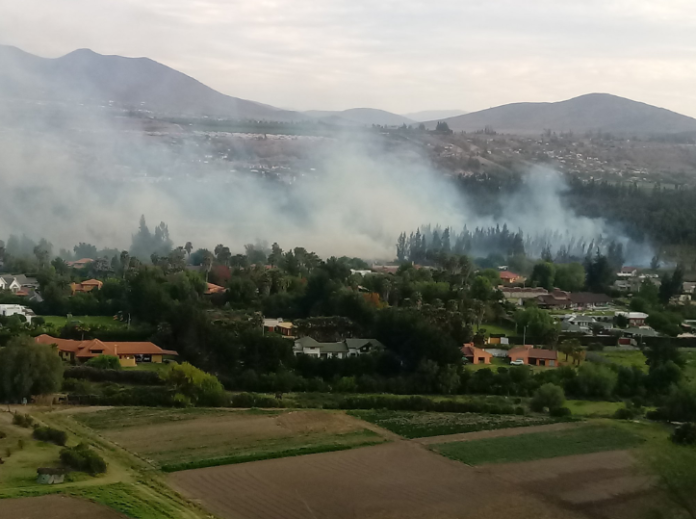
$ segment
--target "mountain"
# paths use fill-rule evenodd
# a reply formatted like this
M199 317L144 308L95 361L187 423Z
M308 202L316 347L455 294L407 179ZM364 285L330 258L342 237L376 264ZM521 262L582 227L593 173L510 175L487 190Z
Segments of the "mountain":
M50 59L35 56L14 47L0 46L0 98L19 99L67 104L108 105L124 108L141 109L163 114L189 116L209 116L225 118L283 121L303 120L307 118L298 113L279 109L266 105L225 95L180 72L147 58L132 58L102 55L87 49L77 50L60 58Z
M444 119L453 131L477 131L489 127L498 132L505 133L542 133L546 128L557 132L570 131L578 133L598 130L608 132L626 134L658 134L696 131L696 119L647 104L608 94L589 94L556 103L515 103L450 118ZM438 120L432 120L425 125L429 128L434 128Z
M417 122L423 122L444 119L466 114L468 112L461 110L456 110L428 110L405 114L402 116Z
M413 125L415 121L406 117L382 110L369 108L356 108L342 111L310 111L304 112L305 115L317 119L324 120L328 118L332 122L344 122L344 124L371 125L392 126Z

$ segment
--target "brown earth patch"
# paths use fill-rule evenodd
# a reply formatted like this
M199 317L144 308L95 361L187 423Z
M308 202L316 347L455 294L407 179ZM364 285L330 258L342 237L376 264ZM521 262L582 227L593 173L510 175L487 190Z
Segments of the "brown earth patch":
M10 519L126 519L123 515L103 506L84 500L53 495L33 498L25 498L0 500L0 517Z
M519 487L434 454L416 444L404 441L336 453L320 454L180 472L171 475L170 480L177 489L223 519L468 519L525 519L578 518L582 516L539 499Z

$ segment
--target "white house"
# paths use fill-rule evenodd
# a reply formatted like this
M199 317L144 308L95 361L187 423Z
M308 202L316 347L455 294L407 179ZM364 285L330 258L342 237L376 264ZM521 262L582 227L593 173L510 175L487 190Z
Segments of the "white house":
M21 305L9 304L0 304L0 315L4 316L9 317L13 315L21 315L25 317L28 323L31 323L32 318L36 316L31 309Z
M615 312L615 317L622 316L628 319L630 327L640 327L645 325L645 321L649 315L641 312Z
M351 357L355 357L385 348L379 341L372 339L346 339L342 342L328 343L321 343L310 337L303 337L294 341L293 352L296 355L304 354L312 357L323 358L337 358L341 359Z
M14 276L0 276L0 290L7 290L11 291L15 293L21 289L21 285L18 281Z

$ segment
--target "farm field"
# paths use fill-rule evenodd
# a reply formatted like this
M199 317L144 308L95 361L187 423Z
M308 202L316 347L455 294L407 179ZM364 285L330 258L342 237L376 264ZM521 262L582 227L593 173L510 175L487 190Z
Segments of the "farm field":
M462 464L454 463L410 442L403 441L354 450L179 472L170 475L171 484L186 496L202 503L204 507L222 519L305 519L309 517L325 519L446 519L491 518L524 519L579 518L584 516L539 499L515 486L490 477Z
M0 500L0 517L11 519L45 519L49 517L53 519L122 519L124 516L117 512L104 506L93 503L85 500L55 495L50 496ZM46 514L50 509L50 515Z
M384 428L406 438L418 438L514 427L521 427L553 423L557 420L543 415L494 415L467 413L441 413L375 410L365 411L359 410L348 412L351 415Z
M612 425L598 424L590 424L561 431L535 433L462 442L445 443L433 445L432 449L445 457L471 465L518 462L607 451L628 449L639 446L644 440L638 435L625 428Z
M585 400L567 400L565 406L569 408L574 416L586 418L595 417L612 417L617 410L622 408L626 405L622 402L595 401Z
M645 357L641 351L605 351L597 353L612 363L624 366L631 367L635 366L646 372L648 371L648 367L645 363ZM690 348L680 348L679 350L686 361L686 365L684 369L685 376L690 380L696 380L696 349Z
M363 423L341 412L315 411L284 411L200 409L115 408L94 413L77 413L74 418L84 424L97 430L108 439L154 463L166 471L172 471L312 453L338 450L384 442L381 435L366 428Z

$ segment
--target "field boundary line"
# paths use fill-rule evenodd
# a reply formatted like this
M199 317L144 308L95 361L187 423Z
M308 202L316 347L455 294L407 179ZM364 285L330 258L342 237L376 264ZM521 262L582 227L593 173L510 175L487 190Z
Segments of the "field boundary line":
M410 439L412 442L424 445L465 441L471 441L483 439L514 436L525 434L530 434L542 432L549 432L560 431L583 426L585 422L564 422L558 423L488 430L487 430L419 438Z

